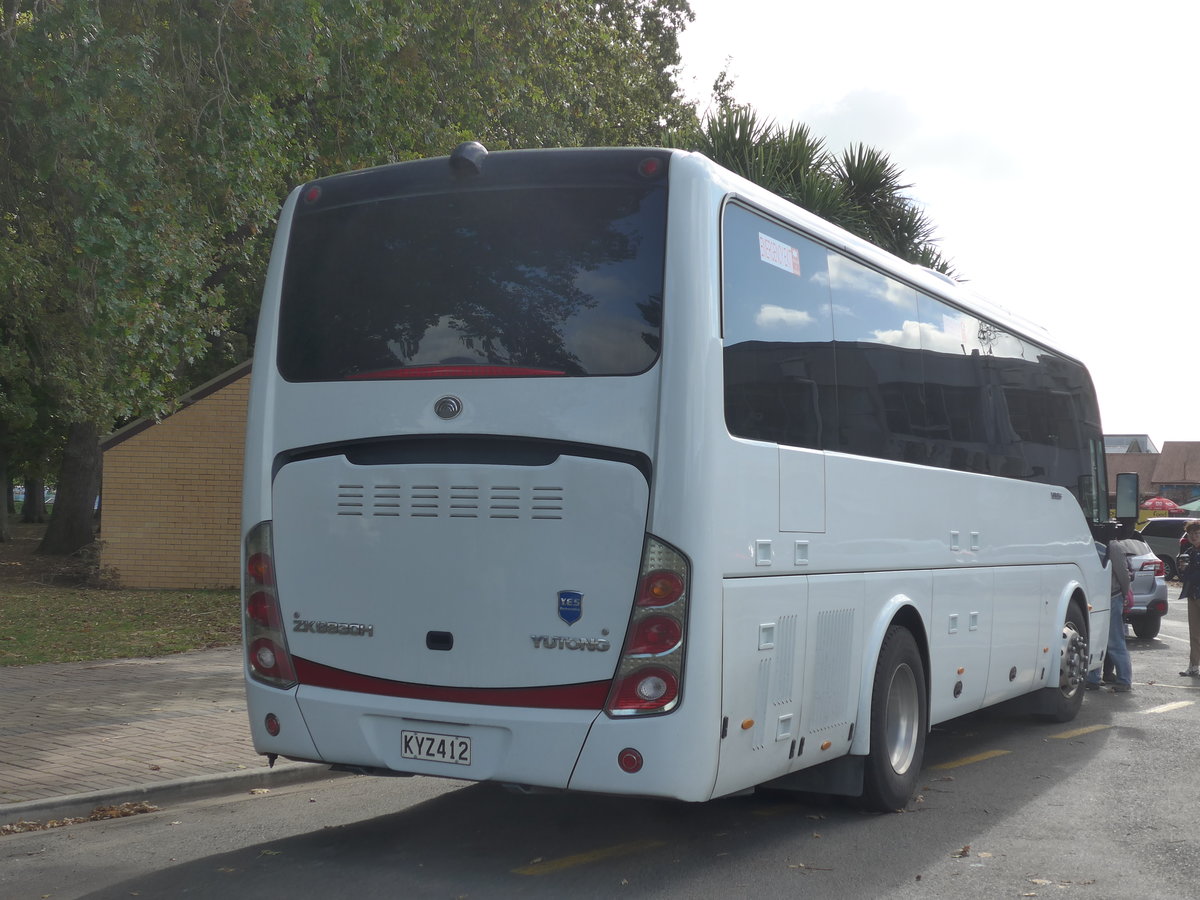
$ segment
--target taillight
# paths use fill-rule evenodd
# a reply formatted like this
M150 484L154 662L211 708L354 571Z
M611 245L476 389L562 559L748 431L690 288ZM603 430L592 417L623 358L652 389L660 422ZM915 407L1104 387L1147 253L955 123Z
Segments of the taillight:
M653 536L647 535L631 617L616 675L606 705L606 712L613 717L666 713L676 708L680 700L688 604L689 564L681 553Z
M246 538L245 555L245 569L243 574L244 622L244 644L250 676L270 686L287 689L295 685L297 678L287 645L278 598L273 558L270 522L262 522L251 529Z
M680 622L673 617L658 615L641 620L626 645L627 652L634 655L656 655L672 651L682 641L682 627Z
M1151 571L1154 576L1162 577L1165 573L1165 567L1162 560L1157 558L1152 561L1144 561L1140 567L1142 572Z
M668 605L676 601L684 593L684 580L677 572L662 570L656 570L642 576L639 580L639 588L636 602L639 607L662 606Z
M658 667L646 667L638 670L619 683L615 706L626 710L639 711L649 710L658 711L665 705L673 702L678 696L679 690L678 679L675 673L667 669Z

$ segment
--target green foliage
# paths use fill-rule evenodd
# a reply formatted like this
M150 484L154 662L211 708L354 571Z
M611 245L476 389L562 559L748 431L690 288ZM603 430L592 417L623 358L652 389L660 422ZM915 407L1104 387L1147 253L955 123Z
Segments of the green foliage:
M167 412L184 391L249 355L275 216L289 189L317 175L450 151L462 139L480 139L492 147L657 143L663 126L682 127L695 118L677 90L678 32L692 16L686 0L213 0L139 0L132 2L9 0L0 15L0 263L0 464L37 456L38 442L25 438L34 428L53 430L56 446L67 422L91 421L107 432L114 421Z

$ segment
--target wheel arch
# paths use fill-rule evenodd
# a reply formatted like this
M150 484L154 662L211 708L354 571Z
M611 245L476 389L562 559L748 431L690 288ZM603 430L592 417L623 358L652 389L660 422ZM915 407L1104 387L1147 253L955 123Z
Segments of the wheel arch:
M883 608L873 624L865 642L854 736L849 751L850 755L866 756L870 751L871 739L871 711L874 680L883 641L889 630L896 625L904 627L911 633L920 653L924 670L924 689L928 708L930 685L930 667L929 642L925 619L916 602L905 595L897 595Z
M1089 654L1089 663L1095 652L1095 646L1092 640L1094 626L1093 615L1108 616L1108 608L1097 610L1088 602L1087 593L1083 584L1076 580L1072 580L1064 585L1054 615L1049 622L1051 649L1055 652L1050 661L1056 663L1062 639L1062 628L1069 608L1073 604L1079 609L1084 639L1088 642ZM1042 687L1056 686L1058 678L1057 665L1048 664L1045 668Z

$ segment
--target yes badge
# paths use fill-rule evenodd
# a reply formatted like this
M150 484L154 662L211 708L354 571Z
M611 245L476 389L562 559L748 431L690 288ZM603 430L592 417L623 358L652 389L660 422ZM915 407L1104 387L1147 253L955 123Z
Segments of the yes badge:
M559 591L558 596L558 615L566 624L571 625L580 620L582 613L582 604L583 596L581 592L575 591Z

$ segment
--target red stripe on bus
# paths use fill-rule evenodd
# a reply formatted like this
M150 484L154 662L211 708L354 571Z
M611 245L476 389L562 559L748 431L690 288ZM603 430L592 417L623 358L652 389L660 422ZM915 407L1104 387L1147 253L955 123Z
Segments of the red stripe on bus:
M555 709L599 710L603 708L611 686L609 681L539 687L465 688L418 684L363 675L327 666L294 656L293 660L299 681L302 685L393 697L498 706Z

